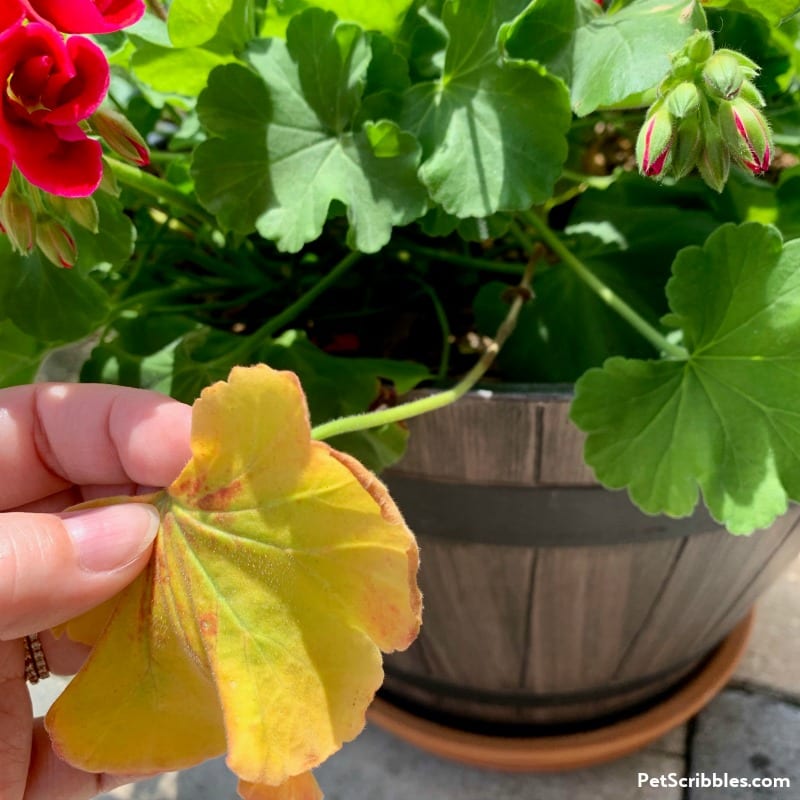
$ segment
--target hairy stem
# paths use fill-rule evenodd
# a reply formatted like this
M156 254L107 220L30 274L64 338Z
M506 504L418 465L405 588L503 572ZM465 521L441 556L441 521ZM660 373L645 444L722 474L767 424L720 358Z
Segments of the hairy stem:
M532 212L523 212L522 217L534 229L546 246L587 285L596 293L598 297L623 318L659 351L672 358L685 360L689 353L682 347L671 342L660 332L649 323L602 281L562 243L560 239L538 215Z
M535 267L542 254L542 248L537 247L531 254L506 316L499 327L495 336L478 361L466 375L454 386L447 390L394 407L341 418L317 426L311 430L312 438L322 440L345 433L359 431L405 420L446 406L456 401L474 386L490 367L501 347L513 332L521 309L531 296L531 283Z
M151 197L165 200L175 207L216 228L216 219L190 198L185 195L176 187L162 179L137 167L125 163L113 158L107 158L107 162L110 166L115 176L120 183Z

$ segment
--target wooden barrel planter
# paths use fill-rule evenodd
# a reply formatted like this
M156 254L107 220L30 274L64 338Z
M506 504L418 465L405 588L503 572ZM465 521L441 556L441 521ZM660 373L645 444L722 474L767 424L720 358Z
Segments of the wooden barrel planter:
M404 460L383 477L421 545L424 612L421 636L408 651L387 657L384 697L394 703L480 731L559 733L603 725L663 698L691 674L748 613L758 597L800 551L799 511L795 506L770 528L748 537L734 537L715 524L704 510L682 520L643 515L622 492L610 492L598 486L582 459L583 436L568 419L569 392L520 391L473 392L452 406L410 421L412 443Z

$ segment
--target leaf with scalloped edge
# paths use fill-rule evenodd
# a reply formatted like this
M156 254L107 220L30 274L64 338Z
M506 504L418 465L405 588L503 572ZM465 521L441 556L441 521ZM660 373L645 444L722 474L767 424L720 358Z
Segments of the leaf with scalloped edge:
M602 483L612 488L627 487L631 497L645 512L684 516L693 512L700 490L710 513L733 533L746 533L765 527L786 510L788 500L800 501L800 239L784 244L777 229L753 222L737 226L727 223L712 233L702 247L692 246L680 251L673 265L673 275L666 288L672 312L664 322L681 329L688 356L684 359L649 361L611 357L601 369L590 370L577 383L571 418L588 434L584 456Z
M367 707L382 679L380 652L406 648L418 633L421 600L416 583L418 556L414 539L382 484L353 459L311 439L305 400L295 375L262 366L233 369L228 380L207 388L193 407L192 459L169 488L144 499L159 506L163 522L147 569L100 614L66 626L77 638L92 640L110 613L86 664L47 714L46 725L58 754L85 770L142 774L186 767L227 750L229 767L241 779L240 792L249 800L314 798L319 791L309 771L361 732Z
M442 77L413 85L403 94L397 114L401 127L415 134L422 147L422 163L418 172L432 199L449 214L459 218L488 217L499 211L522 210L550 198L569 150L566 137L570 122L569 96L565 84L532 61L502 59L497 40L498 32L518 5L485 0L466 2L446 1L442 13L442 23L449 34Z
M199 199L225 226L245 234L254 228L284 251L296 252L320 235L333 203L343 204L349 224L348 245L363 252L377 252L389 241L393 227L408 224L426 211L427 195L417 176L421 148L414 137L387 119L357 120L372 55L371 41L357 24L338 22L334 14L310 7L290 20L286 40L261 40L253 43L246 56L255 73L235 64L215 69L198 101L199 120L214 135L195 149L192 171Z

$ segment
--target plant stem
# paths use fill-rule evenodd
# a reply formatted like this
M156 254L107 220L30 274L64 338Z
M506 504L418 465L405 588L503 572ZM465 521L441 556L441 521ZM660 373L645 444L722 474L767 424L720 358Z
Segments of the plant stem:
M168 16L167 10L161 0L147 0L147 6L157 17L163 21L166 21Z
M524 274L524 268L521 264L510 262L497 262L489 259L462 255L424 246L409 243L404 245L401 249L405 249L412 253L445 262L487 271L497 272L505 274Z
M436 317L440 327L442 338L442 349L439 368L437 372L437 380L441 381L445 380L449 371L449 366L451 346L450 340L451 332L446 312L437 294L432 287L416 276L412 276L415 281L420 285L421 290L430 300L433 306Z
M354 251L345 256L330 272L319 280L313 287L280 313L268 321L252 335L264 339L269 338L277 331L286 325L312 304L314 300L342 277L344 273L354 266L363 255L359 252Z
M115 176L120 183L157 199L166 200L174 206L190 214L203 222L216 228L216 220L193 200L182 193L179 189L160 178L137 167L125 163L113 158L108 158L107 162L111 167Z
M298 315L313 303L315 299L337 281L361 258L362 254L354 251L345 256L331 271L317 282L313 287L280 313L266 322L252 334L246 337L241 345L215 361L236 361L239 357L247 354L264 341L272 337L276 332L289 323Z
M679 359L688 359L688 352L681 346L672 343L602 281L562 243L559 238L539 216L532 212L522 212L522 216L529 225L534 228L545 244L585 283L595 292L597 296L631 325L659 351L672 358Z
M444 407L454 402L472 388L488 369L502 346L514 330L521 308L532 296L531 283L535 267L544 250L538 246L531 254L506 316L493 339L478 361L466 375L452 388L420 399L389 408L336 419L314 427L311 432L312 438L322 440L345 433L360 431L401 421Z

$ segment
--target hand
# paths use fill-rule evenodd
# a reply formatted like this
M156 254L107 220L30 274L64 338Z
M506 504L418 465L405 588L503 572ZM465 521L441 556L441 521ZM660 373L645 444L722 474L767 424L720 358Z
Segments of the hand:
M68 384L43 384L0 390L0 512L0 597L0 799L12 800L85 800L131 779L120 776L84 773L57 759L40 720L34 720L24 674L23 636L44 631L101 603L129 584L146 565L158 526L157 510L147 504L125 504L62 514L69 505L103 496L142 493L171 483L189 458L190 407L148 391L112 386ZM75 672L87 654L87 648L44 633L40 636L51 670L68 674Z

